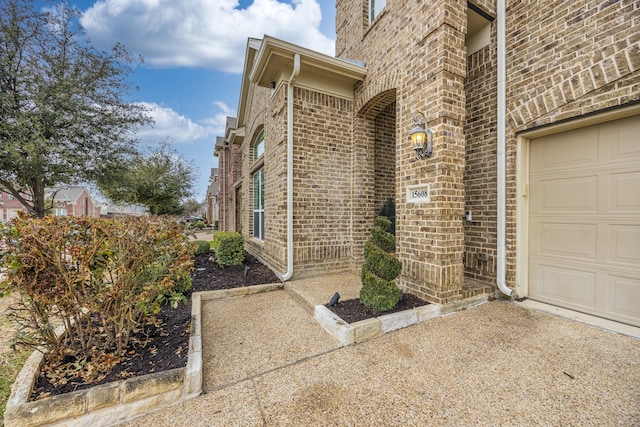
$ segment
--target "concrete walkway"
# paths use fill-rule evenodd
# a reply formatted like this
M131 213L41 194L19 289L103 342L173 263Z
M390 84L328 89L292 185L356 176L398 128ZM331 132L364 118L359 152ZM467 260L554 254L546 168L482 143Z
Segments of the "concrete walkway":
M203 305L204 384L206 393L200 397L125 424L131 426L400 426L500 425L640 426L640 340L522 307L509 302L495 301L393 332L364 343L340 348L335 340L315 323L300 301L327 302L339 284L349 282L347 275L316 280L311 287L309 281L287 284L297 289L292 296L283 291L210 301Z

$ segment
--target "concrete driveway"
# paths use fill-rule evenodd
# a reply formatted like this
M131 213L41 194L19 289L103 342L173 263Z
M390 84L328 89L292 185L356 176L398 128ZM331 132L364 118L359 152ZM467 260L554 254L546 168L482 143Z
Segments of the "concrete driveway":
M495 301L393 332L367 342L342 348L281 290L267 294L231 298L203 306L204 373L206 393L200 397L125 424L131 426L446 426L492 425L640 426L640 340L522 307L509 302Z

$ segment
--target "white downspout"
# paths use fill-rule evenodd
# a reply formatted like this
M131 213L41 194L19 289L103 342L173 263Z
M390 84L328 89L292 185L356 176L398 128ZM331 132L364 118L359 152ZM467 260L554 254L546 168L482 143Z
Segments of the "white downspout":
M282 276L282 282L287 281L293 274L293 219L293 144L294 140L293 135L293 95L294 93L293 88L300 71L300 55L296 53L294 56L293 70L287 85L287 270Z
M506 172L506 57L506 0L497 0L497 124L497 274L496 279L499 290L507 296L511 296L513 291L506 286Z

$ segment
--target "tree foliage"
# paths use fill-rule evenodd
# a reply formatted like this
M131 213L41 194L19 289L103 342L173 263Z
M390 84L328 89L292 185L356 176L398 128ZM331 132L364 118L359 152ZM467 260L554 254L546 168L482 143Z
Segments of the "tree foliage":
M198 216L202 214L202 204L196 200L194 199L189 199L183 203L183 213L186 215Z
M135 129L150 121L143 106L125 102L122 98L134 88L126 79L136 61L121 44L108 51L100 51L92 46L79 23L79 12L65 1L52 8L37 10L32 0L0 0L0 191L8 192L18 199L31 214L41 217L45 214L45 188L82 182L96 182L102 175L104 162L114 163L135 153Z
M147 154L139 154L131 157L127 163L117 162L109 163L104 177L99 184L100 191L108 198L116 203L137 204L146 206L153 215L176 214L182 213L183 209L182 201L190 196L195 179L195 168L193 164L187 161L165 141L157 147L149 150Z

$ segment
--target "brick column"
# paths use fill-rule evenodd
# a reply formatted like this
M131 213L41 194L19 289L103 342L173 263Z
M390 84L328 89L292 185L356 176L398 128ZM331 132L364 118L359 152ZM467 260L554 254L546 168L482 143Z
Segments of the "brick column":
M464 43L465 9L462 5L445 18L439 26L421 40L410 59L411 67L417 72L407 75L402 85L399 98L398 142L397 229L397 254L403 263L403 271L397 282L401 287L422 295L433 302L446 303L460 299L464 273L463 261L464 247L464 235L463 222L465 196L463 182L465 163L465 137L463 131L465 116L465 102L464 79L466 71L466 51ZM434 134L434 149L431 158L416 161L408 140L408 135L413 126L413 115L423 111ZM429 189L429 200L413 203L408 199L407 188L413 187Z

